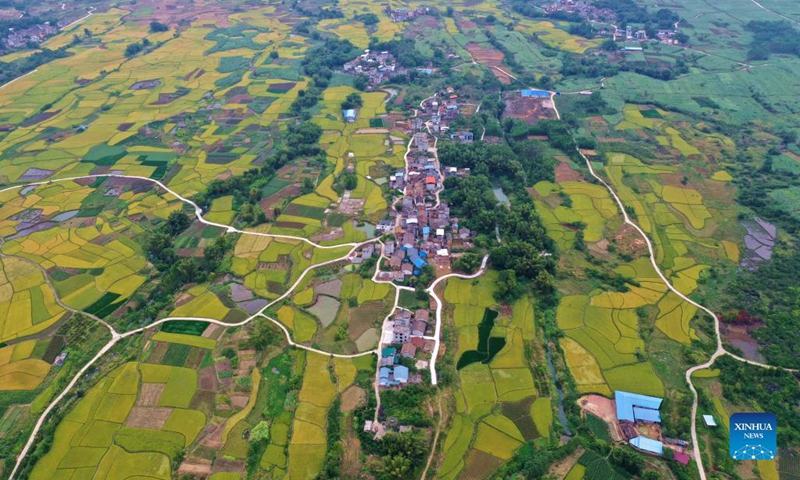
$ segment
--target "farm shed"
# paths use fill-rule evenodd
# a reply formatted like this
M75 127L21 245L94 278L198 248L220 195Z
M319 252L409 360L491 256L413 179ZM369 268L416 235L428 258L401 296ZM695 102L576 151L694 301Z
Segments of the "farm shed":
M658 411L663 400L664 399L621 391L615 391L615 400L618 420L622 421L624 420L633 422L641 420L660 423L660 415Z

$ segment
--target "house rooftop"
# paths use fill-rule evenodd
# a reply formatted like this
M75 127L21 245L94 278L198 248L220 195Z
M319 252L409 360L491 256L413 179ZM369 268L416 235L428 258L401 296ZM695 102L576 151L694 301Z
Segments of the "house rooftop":
M635 422L637 419L656 422L660 422L660 415L658 411L662 403L663 399L629 392L619 391L615 391L615 399L617 415L618 420L625 420Z
M636 448L647 452L654 453L659 455L663 453L663 446L662 442L655 440L643 436L639 436L630 440L629 443Z

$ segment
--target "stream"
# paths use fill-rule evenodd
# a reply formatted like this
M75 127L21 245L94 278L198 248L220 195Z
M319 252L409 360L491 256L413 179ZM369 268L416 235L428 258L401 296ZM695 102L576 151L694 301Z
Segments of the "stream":
M562 389L558 386L557 379L557 373L552 358L551 347L548 342L547 349L547 359L549 368L558 396L558 412L560 421L567 436L572 436L572 433L568 425L564 407L564 395Z

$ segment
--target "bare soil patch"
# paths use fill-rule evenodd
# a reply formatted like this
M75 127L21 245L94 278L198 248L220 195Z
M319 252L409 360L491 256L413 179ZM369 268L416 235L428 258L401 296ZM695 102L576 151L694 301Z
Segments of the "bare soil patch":
M166 386L166 384L156 383L142 383L137 401L137 405L142 406L156 406L158 401Z
M134 406L126 421L125 425L129 427L142 428L159 429L163 428L173 409L164 407L150 407Z
M584 414L592 414L600 418L606 422L612 437L616 441L620 441L624 438L616 416L616 408L615 401L600 395L591 394L577 400Z
M556 112L552 101L548 98L526 97L522 97L519 92L511 92L506 94L504 99L507 106L504 115L521 120L529 124L534 124L543 119L556 119Z
M351 386L342 394L341 405L341 412L350 412L362 404L366 398L366 394L365 390L357 386Z
M502 63L504 56L504 54L498 50L491 48L485 48L476 43L468 43L466 48L475 61L491 67L492 73L503 83L508 84L512 83L510 77L496 68L499 67L508 72L508 67L504 67Z
M581 174L577 171L572 168L566 160L562 160L556 168L555 173L556 182L560 183L568 181L577 181L583 178Z

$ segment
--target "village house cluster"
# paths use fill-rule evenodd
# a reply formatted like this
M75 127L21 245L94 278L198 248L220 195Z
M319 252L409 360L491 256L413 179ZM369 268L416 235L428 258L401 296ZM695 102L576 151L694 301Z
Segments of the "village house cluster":
M593 4L585 1L565 0L559 0L551 4L542 7L546 13L551 14L557 12L563 12L580 15L584 20L594 22L605 22L612 23L616 21L617 17L614 11L608 8L598 8Z
M386 11L389 16L392 20L394 22L411 21L420 16L426 15L430 14L431 11L429 7L419 7L415 9L411 10L403 9L392 9L389 7L387 7Z
M373 90L382 83L397 75L405 74L406 70L398 65L393 55L386 51L376 52L369 49L365 49L363 54L344 64L342 69L343 73L358 76L364 76L367 80L367 90Z
M12 32L5 38L4 42L7 48L19 48L24 47L30 43L38 44L44 41L50 36L55 34L58 32L58 28L50 24L50 22L45 22L45 23L21 30Z
M424 359L417 360L417 356L430 355L434 347L434 340L425 337L429 329L430 313L425 309L419 309L414 312L398 308L392 318L384 323L381 344L386 346L381 351L378 380L378 386L385 388L402 388L409 384L417 384L422 382L422 376L414 371L421 371L428 367L429 361ZM409 369L408 365L413 365L413 369Z
M464 105L463 101L452 87L447 87L446 89L427 99L422 104L424 117L429 119L428 124L433 135L445 134L451 129L447 124L461 114L461 109ZM416 130L426 127L421 118L411 127ZM470 143L474 140L470 134L466 143ZM459 134L472 133L470 132L456 132ZM466 135L463 140L466 141Z

